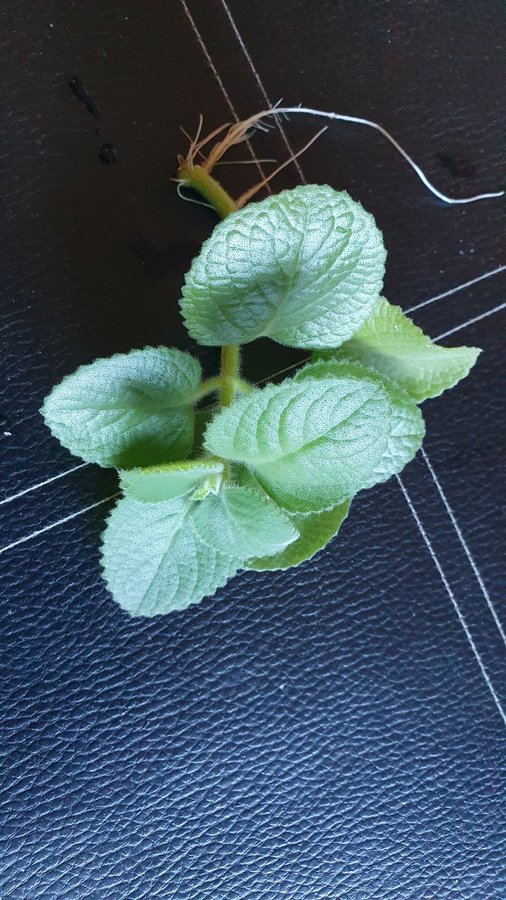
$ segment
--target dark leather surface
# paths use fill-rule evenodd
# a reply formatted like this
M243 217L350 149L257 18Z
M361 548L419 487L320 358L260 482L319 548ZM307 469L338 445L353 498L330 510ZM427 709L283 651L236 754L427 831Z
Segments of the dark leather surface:
M16 0L2 9L5 120L2 138L2 197L7 240L1 256L4 339L0 392L2 475L2 606L2 900L409 900L503 900L506 895L504 771L506 698L504 520L503 310L486 315L504 302L504 270L420 308L412 316L434 336L455 329L446 342L476 344L485 350L470 379L449 395L426 404L428 463L420 454L403 475L404 494L396 480L359 496L338 540L300 569L266 576L248 573L199 606L158 621L130 620L109 598L100 580L98 546L103 520L117 487L114 477L89 465L29 492L24 491L79 464L45 430L37 411L48 389L64 374L93 358L153 342L189 346L176 309L183 272L215 221L210 212L177 199L170 177L185 142L178 126L193 131L200 111L211 129L232 116L226 100L181 3L102 2L37 4ZM229 8L244 45L239 43L222 0L189 0L187 8L238 116L248 115L265 104L257 77L270 97L375 118L390 129L442 190L460 196L501 186L500 15L496 3L330 2L230 0ZM345 188L377 216L389 252L385 293L406 309L501 266L502 201L450 208L433 198L379 135L337 124L300 160L306 179ZM264 341L246 354L247 375L259 378L277 371L295 357ZM254 137L257 156L286 156L283 140L276 130ZM230 190L238 193L255 178L254 167L221 169ZM318 123L295 119L284 127L296 149L317 130ZM293 165L275 186L299 183ZM202 363L211 371L216 352L201 350Z

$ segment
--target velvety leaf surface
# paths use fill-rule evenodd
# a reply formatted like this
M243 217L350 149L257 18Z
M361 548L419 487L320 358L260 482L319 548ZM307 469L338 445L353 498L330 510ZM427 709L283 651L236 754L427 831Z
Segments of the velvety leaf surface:
M140 501L155 502L164 501L185 495L207 481L211 484L218 485L223 471L223 464L214 460L188 460L175 463L169 463L164 465L120 471L120 481L122 489L127 496Z
M307 515L299 514L292 514L290 518L299 533L299 537L279 553L268 556L254 558L247 561L244 568L253 569L259 571L267 570L286 569L297 565L313 556L329 542L338 532L349 511L350 503L346 502L324 511Z
M385 298L381 298L370 318L341 349L345 355L372 367L397 383L418 402L437 396L466 377L481 352L478 348L464 346L447 348L436 344L397 307L389 303Z
M215 549L220 550L225 549L245 559L255 555L272 554L282 550L298 537L298 530L287 515L269 498L242 486L224 485L219 494L207 496L196 508L194 516L194 523L201 539Z
M270 385L234 403L232 407L221 411L208 426L205 442L208 450L224 458L247 465L274 500L291 512L309 512L329 508L350 498L359 490L384 476L385 460L390 453L401 413L413 420L413 433L421 432L420 414L412 400L373 372L369 375L360 365L351 363L339 366L321 363L307 368L297 376L278 385ZM413 438L410 451L412 456L420 439Z
M239 561L231 556L216 551L202 541L191 522L195 505L184 498L157 503L145 503L124 497L119 501L109 517L103 538L102 553L103 573L108 588L119 605L133 616L154 616L184 609L191 604L215 593L239 568Z
M57 385L46 399L41 411L49 428L65 447L83 459L106 467L113 466L128 468L159 463L184 457L190 451L193 438L193 397L201 377L200 364L192 356L177 349L147 347L124 354L119 354L82 366Z
M216 226L187 275L181 303L182 313L191 336L200 343L210 345L246 343L264 335L292 347L335 347L351 337L372 312L379 298L384 270L385 252L381 235L371 215L345 192L339 192L326 185L307 185L288 190L259 202L251 203Z

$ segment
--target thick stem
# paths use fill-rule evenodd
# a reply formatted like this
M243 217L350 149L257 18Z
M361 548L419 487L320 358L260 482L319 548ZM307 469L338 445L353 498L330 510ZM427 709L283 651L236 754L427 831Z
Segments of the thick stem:
M177 174L178 179L184 184L201 194L213 208L220 218L224 218L230 213L237 209L235 202L218 182L202 167L198 165L192 165L184 161L179 167Z
M238 345L226 345L221 347L221 375L220 402L222 407L227 407L231 405L235 396L237 382L239 377L240 357L240 350Z
M200 193L211 205L220 217L224 218L230 213L237 209L235 202L216 180L208 173L204 167L183 161L179 167L177 175L181 182ZM240 349L238 345L227 345L221 347L220 394L220 401L222 408L232 405L239 380L240 362Z

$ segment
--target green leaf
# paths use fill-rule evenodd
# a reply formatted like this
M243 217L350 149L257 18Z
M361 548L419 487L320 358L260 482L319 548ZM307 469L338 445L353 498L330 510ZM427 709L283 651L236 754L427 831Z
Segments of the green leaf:
M198 459L202 454L204 437L205 431L209 423L219 410L219 404L213 404L213 405L195 409L194 412L194 435L192 457Z
M112 511L103 537L102 560L105 581L116 602L133 616L153 616L183 609L212 594L236 573L241 564L240 560L216 551L203 542L193 527L192 520L195 504L183 499L150 504L123 497Z
M329 508L350 499L360 489L385 476L401 414L412 422L412 437L403 441L403 463L413 456L421 441L423 427L420 413L413 401L397 388L385 382L374 372L369 372L355 362L339 366L320 363L306 368L294 378L277 385L270 385L234 402L232 406L221 411L208 426L205 443L208 450L223 458L248 466L264 489L279 505L292 512L311 512ZM325 365L330 366L326 375L322 369Z
M128 470L120 470L120 484L125 494L134 499L146 502L158 502L173 499L184 495L200 486L206 485L209 491L217 490L221 482L224 467L222 462L211 460L188 460L180 462L171 463L145 468L139 468Z
M193 436L193 398L201 377L200 365L193 357L176 349L148 347L93 362L80 368L57 385L46 399L41 411L47 425L64 446L77 456L105 467L129 468L156 464L186 457L191 448Z
M231 214L217 226L194 261L186 279L181 306L186 325L192 337L201 344L212 345L246 343L265 335L287 346L307 348L335 347L350 338L371 314L379 298L384 270L385 253L381 234L371 216L345 192L337 192L327 185L308 185L285 191Z
M220 550L227 548L232 554L245 559L257 555L271 554L281 550L297 538L298 532L287 515L267 497L241 486L224 485L218 495L208 495L196 508L194 516L195 527L201 539L215 549Z
M299 532L299 537L282 551L274 555L251 559L246 562L245 568L260 571L268 570L285 569L296 566L312 557L321 549L336 535L348 513L350 502L346 502L322 512L305 515L292 515L290 519Z
M418 402L438 396L445 390L452 387L467 375L481 352L478 348L464 346L453 348L448 348L437 345L396 306L391 305L385 298L381 298L371 317L341 349L346 356L360 361L397 383Z
M389 396L391 413L390 430L387 443L378 463L367 480L363 483L363 488L368 488L385 481L394 474L400 471L415 455L422 443L425 431L424 421L422 415L415 402L400 388L392 382L379 376L374 370L368 369L357 362L344 359L322 360L306 366L295 375L295 380L301 381L305 378L327 378L331 376L338 378L354 375L359 378L366 377L379 383Z

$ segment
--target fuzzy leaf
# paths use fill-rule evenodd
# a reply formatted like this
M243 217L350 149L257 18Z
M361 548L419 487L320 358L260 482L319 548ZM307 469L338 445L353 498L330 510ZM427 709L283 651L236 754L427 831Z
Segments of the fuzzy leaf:
M285 191L231 214L216 227L192 265L183 290L182 313L191 336L201 344L212 345L246 343L266 335L283 345L306 348L335 347L350 338L371 314L379 298L384 270L385 253L381 234L371 216L345 192L338 192L326 185L308 185Z
M120 483L125 495L137 500L147 502L158 502L176 498L185 495L207 481L210 490L218 489L223 472L223 464L218 461L210 460L189 460L144 468L139 468L128 470L120 470Z
M202 540L218 551L226 547L231 553L245 559L255 555L271 554L280 551L297 538L298 532L287 515L267 497L242 486L224 485L218 495L208 495L196 508L194 518L195 527Z
M401 406L419 427L420 414L412 400L387 384L374 372L369 373L357 364L349 364L336 375L333 371L324 377L321 364L316 364L312 378L310 365L296 377L277 385L270 385L236 401L232 406L221 411L208 426L205 441L206 449L219 456L248 466L267 493L281 506L292 512L311 512L329 508L350 499L357 491L369 485L377 472L383 473L383 460L398 422L397 406ZM409 459L416 451L416 441L413 440Z
M424 419L414 400L408 397L406 393L395 384L387 379L386 381L373 370L368 369L357 362L344 359L335 359L309 364L296 374L295 380L299 381L305 378L327 378L331 376L338 378L354 375L359 378L367 377L380 383L387 392L390 399L391 407L390 433L384 450L369 479L365 481L363 487L368 488L385 481L394 474L400 471L414 456L421 445L425 432Z
M204 435L207 426L219 409L218 404L201 408L194 409L194 433L192 457L197 459L202 455Z
M245 569L253 569L258 571L284 569L296 566L312 557L321 549L336 535L348 513L350 503L346 502L322 512L305 515L292 514L290 519L299 532L299 537L282 551L276 554L248 560L245 565Z
M241 561L214 550L200 539L192 524L192 518L195 504L183 499L150 504L123 497L110 515L103 538L102 559L105 581L116 602L133 616L153 616L183 609L212 594L228 580L239 568Z
M125 468L150 465L185 457L191 449L193 434L193 397L201 377L200 365L193 357L176 349L148 347L93 362L80 368L57 385L46 399L41 411L48 426L64 446L77 456L105 467L114 466Z
M397 307L390 304L385 298L381 298L371 317L341 349L346 356L360 361L376 370L398 384L418 402L438 396L445 390L452 387L467 375L481 352L478 348L464 346L452 348L443 347L436 344Z

